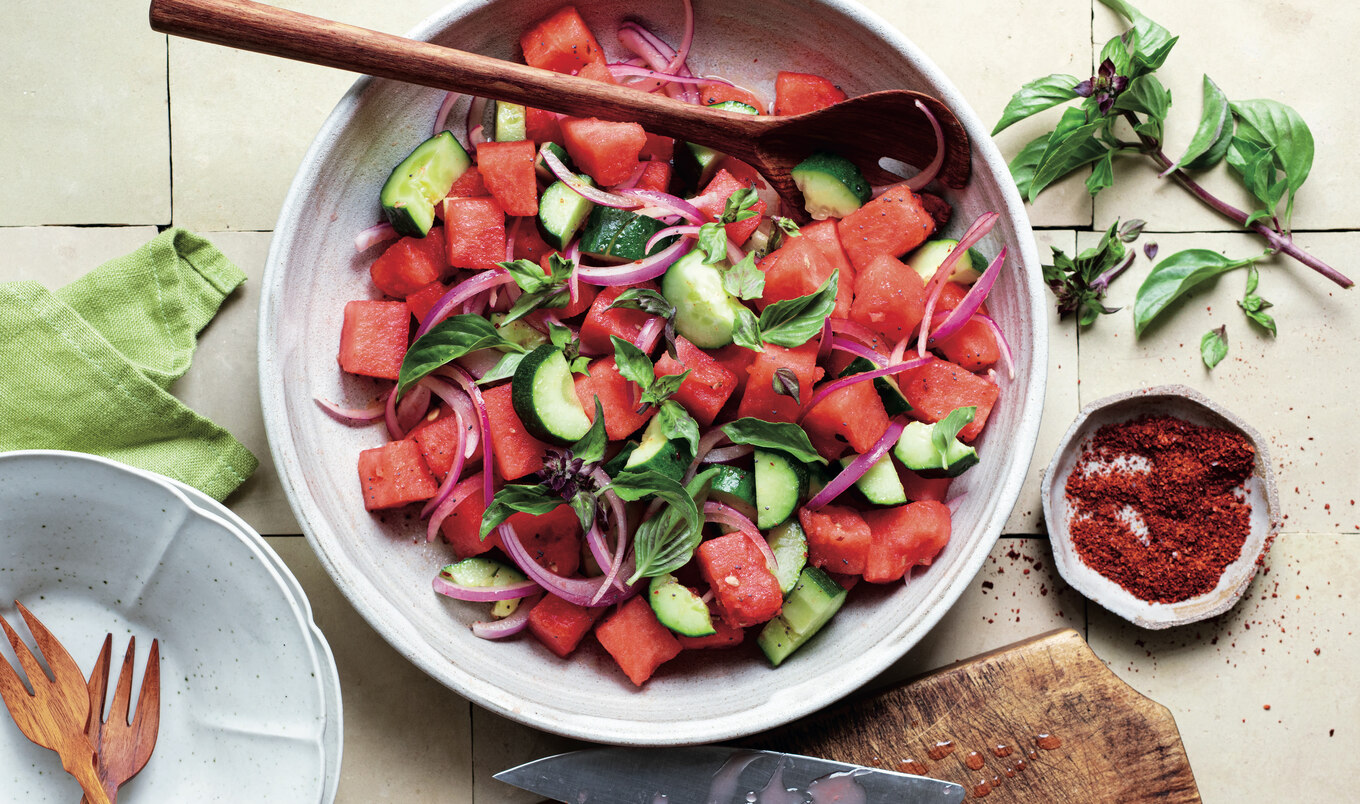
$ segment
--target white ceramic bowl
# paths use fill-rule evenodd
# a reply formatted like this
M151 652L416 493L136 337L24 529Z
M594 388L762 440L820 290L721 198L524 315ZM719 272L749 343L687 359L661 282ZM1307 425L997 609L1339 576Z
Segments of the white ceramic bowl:
M951 106L973 139L973 179L966 191L945 194L955 205L952 234L989 209L1003 216L983 250L994 254L1004 242L1012 256L988 303L1015 350L1018 364L979 444L982 462L954 485L968 493L956 515L953 538L933 567L909 583L857 589L830 627L778 669L771 669L751 645L730 653L694 652L666 664L643 689L635 689L589 639L571 661L558 660L529 637L503 643L482 642L467 629L482 610L433 595L429 579L451 555L444 544L426 545L413 512L370 515L362 507L355 467L358 453L383 441L380 430L340 426L316 409L313 396L355 401L374 398L376 387L338 372L336 354L344 302L375 295L365 270L374 255L353 253L354 234L378 221L377 192L392 167L428 135L443 93L383 80L360 80L339 103L302 163L278 221L264 282L260 335L260 385L272 450L296 515L324 566L359 612L402 654L448 687L507 717L559 734L617 744L682 744L726 739L774 727L835 701L884 670L924 636L972 581L1011 512L1032 453L1041 413L1047 352L1045 303L1035 246L1023 205L986 128L940 71L900 33L854 2L789 0L738 4L696 0L697 32L690 63L702 72L723 74L771 97L775 71L787 69L826 74L852 95L885 88L911 88L933 93ZM449 7L417 28L412 36L506 59L516 58L518 32L561 5L561 0L482 0ZM674 42L681 37L680 3L640 5L622 0L602 0L577 5L611 57L617 49L610 33L627 14ZM771 31L778 31L779 53L770 50Z

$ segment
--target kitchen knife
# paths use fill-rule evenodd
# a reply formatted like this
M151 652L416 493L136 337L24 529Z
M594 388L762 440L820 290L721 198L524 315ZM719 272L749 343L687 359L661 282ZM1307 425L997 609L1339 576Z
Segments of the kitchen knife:
M958 804L965 798L964 788L954 783L800 755L718 746L666 748L603 748L580 750L536 760L494 775L495 779L567 804L828 804L832 802L874 804Z

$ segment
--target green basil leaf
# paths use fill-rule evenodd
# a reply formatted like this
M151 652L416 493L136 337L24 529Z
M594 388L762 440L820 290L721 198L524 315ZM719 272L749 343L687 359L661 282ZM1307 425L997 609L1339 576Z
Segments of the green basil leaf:
M598 502L597 497L592 493L581 488L568 502L577 515L583 532L589 532L595 524Z
M735 304L736 319L733 334L734 342L739 346L759 352L764 352L759 322L753 313L745 305Z
M1277 336L1277 331L1276 324L1272 316L1266 313L1261 309L1254 310L1244 310L1248 318L1257 324L1270 332L1272 336ZM1267 302L1262 301L1261 307L1267 307L1272 306Z
M697 453L700 436L698 423L683 407L673 400L666 400L661 404L657 414L661 421L660 426L667 438L671 440L685 440L688 444L692 455Z
M1205 333L1201 340L1200 349L1202 361L1207 368L1212 369L1223 360L1227 353L1228 349L1225 325Z
M740 262L723 272L723 285L725 290L734 297L744 300L751 300L760 298L763 294L765 285L765 274L755 264L753 254L749 253Z
M752 208L760 200L754 186L749 185L736 191L730 195L725 203L724 210L719 220L722 224L738 222L759 216L758 212Z
M696 248L704 255L704 263L712 264L727 258L727 238L725 228L719 223L705 223L699 229Z
M1012 177L1022 198L1029 198L1036 168L1046 150L1051 133L1041 135L1033 140L1021 149L1008 165Z
M834 309L838 286L839 272L835 270L814 294L778 301L766 307L759 319L759 330L762 341L793 349L802 345L821 332L826 319Z
M508 352L475 384L484 385L512 378L525 354L521 352Z
M526 350L502 336L491 323L481 316L460 314L445 319L432 327L413 343L407 351L400 368L397 390L399 396L433 371L462 356L486 348L499 347L521 352Z
M516 512L522 512L534 515L546 514L563 504L563 498L543 485L507 485L495 494L491 502L484 511L481 524L480 537L483 541L490 532Z
M800 402L800 396L801 390L798 378L791 368L781 367L775 370L772 379L773 390L776 394L791 397L796 402Z
M1077 97L1074 89L1081 80L1076 77L1064 74L1053 74L1026 83L1012 97L1003 111L1001 117L991 133L995 135L1011 125L1049 108Z
M786 217L777 216L773 218L776 225L785 236L792 237L796 237L802 234L796 221Z
M657 377L653 383L641 393L641 400L644 405L660 405L676 392L692 371L688 369L679 374L673 375L664 375Z
M931 435L933 445L937 454L941 456L941 468L948 469L948 460L947 456L951 446L960 431L974 420L976 412L976 406L967 406L953 409L949 414L934 424Z
M1176 300L1198 285L1229 271L1252 264L1257 258L1232 260L1216 252L1203 249L1190 249L1173 254L1160 262L1154 267L1138 290L1134 305L1135 333L1140 336L1154 319Z
M656 379L651 359L635 345L612 334L610 337L614 347L617 368L621 376L637 384L642 391L646 391Z
M1152 20L1124 0L1100 0L1100 2L1124 17L1133 25L1135 63L1145 71L1158 69L1164 62L1177 38L1171 35L1169 31Z
M579 356L570 360L569 367L571 373L578 374L589 377L590 373L589 368L590 358L585 356Z
M564 350L568 345L572 343L575 339L570 329L564 326L549 322L548 329L549 340L553 346L560 350Z
M518 259L520 260L500 262L496 264L507 270L521 290L526 293L532 293L550 288L553 283L553 277L545 273L543 269L539 264L527 259Z
M594 417L591 426L585 435L569 448L573 457L581 460L586 464L596 463L602 458L608 441L605 428L605 418L599 396L596 394Z
M1275 165L1284 172L1289 196L1285 214L1286 226L1292 211L1294 197L1309 175L1314 157L1314 140L1309 128L1302 118L1293 108L1273 100L1249 100L1232 103L1232 109L1238 120L1238 134L1272 148Z
M502 321L502 325L517 320L538 309L559 308L565 307L569 304L570 298L569 290L564 285L556 285L546 290L522 293L509 310Z
M629 288L621 293L607 309L634 309L669 320L675 316L675 308L662 294L654 290L643 288Z
M1131 70L1130 44L1136 49L1136 34L1130 30L1107 41L1096 61L1097 65L1103 64L1107 59L1111 62L1117 75L1128 76Z
M1279 177L1273 146L1263 145L1253 140L1234 135L1230 141L1225 157L1231 169L1238 175L1246 189L1262 204L1262 208L1254 212L1249 219L1248 226L1261 218L1273 216L1277 207L1287 188L1286 179Z
M702 521L695 501L686 488L673 478L653 470L636 471L632 470L625 470L614 477L607 488L615 492L621 499L630 502L649 497L659 498L667 504L672 512L677 513L687 525L697 528L701 526Z
M1259 270L1254 263L1248 270L1248 277L1244 293L1248 296L1253 295L1257 289L1259 284Z
M1107 150L1103 156L1096 162L1089 177L1085 180L1088 193L1092 196L1097 195L1101 190L1112 186L1114 181L1113 170L1113 160L1114 152Z
M1232 136L1232 120L1228 99L1207 74L1203 78L1202 89L1203 99L1201 117L1198 127L1185 153L1167 172L1174 170L1183 166L1189 169L1202 170L1213 166L1223 159Z
M759 448L780 450L805 463L827 463L812 445L805 431L794 423L774 423L751 417L744 417L722 426L722 430L734 444L750 444Z
M696 516L694 520L688 518L689 509L683 506L666 508L640 525L634 535L634 555L637 569L627 582L632 583L643 577L653 577L674 571L689 562L702 537L702 518L697 518L698 510L697 500L706 495L709 484L717 471L716 467L701 472L683 488Z
M1077 169L1102 158L1109 148L1095 137L1103 126L1104 122L1078 123L1086 117L1080 109L1069 109L1047 141L1045 149L1036 166L1028 191L1028 200L1031 204L1043 189Z
M1115 101L1114 108L1118 110L1146 114L1148 119L1138 126L1140 132L1160 141L1162 137L1162 127L1171 104L1171 95L1154 75L1146 74L1133 79Z

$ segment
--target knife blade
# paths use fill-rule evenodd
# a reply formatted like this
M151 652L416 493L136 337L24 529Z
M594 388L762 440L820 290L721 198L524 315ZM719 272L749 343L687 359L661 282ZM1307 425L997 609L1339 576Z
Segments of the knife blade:
M493 775L495 779L554 800L574 804L827 804L831 802L873 804L960 804L966 793L960 785L929 778L800 755L717 746L695 746L670 748L592 748L541 758Z

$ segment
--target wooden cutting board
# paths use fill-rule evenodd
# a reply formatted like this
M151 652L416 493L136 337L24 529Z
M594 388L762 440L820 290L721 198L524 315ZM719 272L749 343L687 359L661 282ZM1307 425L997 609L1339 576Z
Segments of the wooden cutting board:
M742 741L747 745L926 775L964 785L970 800L982 798L989 804L1048 802L1117 803L1151 800L1172 804L1202 801L1171 711L1138 693L1112 673L1074 630L1062 628L940 670L891 690L851 699L784 728Z

